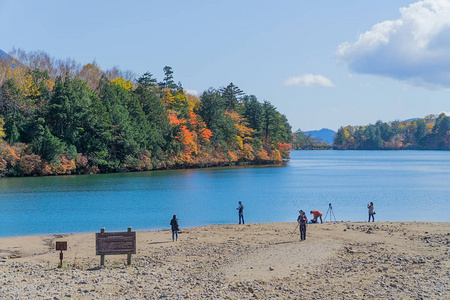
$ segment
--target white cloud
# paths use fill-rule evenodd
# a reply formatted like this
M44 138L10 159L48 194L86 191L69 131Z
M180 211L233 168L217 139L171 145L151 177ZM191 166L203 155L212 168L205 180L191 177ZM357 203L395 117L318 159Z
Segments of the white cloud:
M334 87L334 85L331 81L331 80L321 75L307 74L289 78L284 82L285 87L286 86L311 86L330 87Z
M200 94L198 90L192 89L187 89L185 90L186 94L188 94L192 95L196 97L200 96Z
M359 73L374 74L406 81L411 84L432 88L450 88L450 0L424 0L412 4L407 7L400 8L400 18L393 21L389 20L375 25L368 31L360 35L357 41L353 43L346 42L339 45L336 55L340 59L348 64L351 70Z

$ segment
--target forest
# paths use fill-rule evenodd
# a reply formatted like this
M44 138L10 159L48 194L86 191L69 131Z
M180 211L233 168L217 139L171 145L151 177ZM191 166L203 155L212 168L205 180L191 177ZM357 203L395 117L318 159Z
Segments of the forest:
M450 150L450 118L443 113L436 115L429 115L423 118L403 121L383 122L379 121L375 124L371 124L367 126L351 126L341 127L338 131L334 140L333 148L341 150Z
M291 128L286 117L282 114L268 101L261 102L253 95L248 95L232 82L225 87L207 89L198 97L185 92L180 82L175 83L172 67L164 67L164 78L159 82L149 71L138 78L130 71L125 72L115 68L104 71L94 62L82 65L71 59L63 60L54 59L44 52L26 52L19 49L0 59L0 176L36 176L74 174L88 174L182 168L279 163L288 158L292 140Z

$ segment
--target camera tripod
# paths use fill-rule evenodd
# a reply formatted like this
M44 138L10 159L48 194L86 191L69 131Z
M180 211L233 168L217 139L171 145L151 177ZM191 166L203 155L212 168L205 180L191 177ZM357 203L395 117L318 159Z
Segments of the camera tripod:
M332 208L332 204L330 203L329 202L329 207L327 211L324 219L326 223L326 221L327 215L330 214L329 216L330 222L332 222L332 218L333 216L335 223L336 221L336 219Z

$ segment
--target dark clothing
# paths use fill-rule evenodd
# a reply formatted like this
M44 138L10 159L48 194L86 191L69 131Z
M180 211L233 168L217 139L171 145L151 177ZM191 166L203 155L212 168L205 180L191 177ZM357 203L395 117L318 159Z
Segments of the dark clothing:
M179 230L178 219L172 219L170 223L172 231L177 231Z
M242 220L242 224L245 224L244 219L243 213L244 207L242 204L240 204L237 209L239 213L238 212L239 216L239 223L240 225Z
M305 214L302 216L303 215L299 215L297 221L300 225L305 224L305 226L308 222L308 220Z
M178 238L179 225L178 224L178 219L173 218L170 223L172 231L172 237L173 241L177 240Z
M306 224L301 224L300 227L300 239L301 241L306 240Z
M301 215L300 214L297 220L297 221L300 225L300 240L302 241L306 239L306 225L308 222L308 220L305 214Z
M368 205L369 213L369 219L368 221L369 223L372 216L372 222L374 222L374 216L375 214L374 207L373 203L371 203Z

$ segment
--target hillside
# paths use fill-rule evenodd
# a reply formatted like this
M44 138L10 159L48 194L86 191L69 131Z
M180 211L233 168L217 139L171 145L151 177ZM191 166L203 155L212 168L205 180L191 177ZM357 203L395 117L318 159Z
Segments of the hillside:
M338 130L333 148L341 150L442 150L450 150L450 117L446 116L444 112L438 115L429 115L421 119L416 118L403 121L399 121L385 122L379 121L375 124L370 124L366 126L350 126L342 127Z
M286 119L269 101L259 102L255 96L246 94L231 82L227 87L210 88L197 97L186 92L180 82L176 85L171 66L164 67L164 80L158 81L149 71L138 78L117 69L103 71L94 62L83 65L73 62L56 60L42 52L28 53L20 52L20 63L11 63L9 59L0 59L0 69L3 73L0 79L0 176L30 176L120 172L214 166L280 163L290 155L291 127Z
M336 132L330 129L324 128L323 128L319 130L309 131L305 131L304 133L308 135L309 134L313 139L317 138L324 142L325 142L330 145L333 145L335 134L336 136Z

